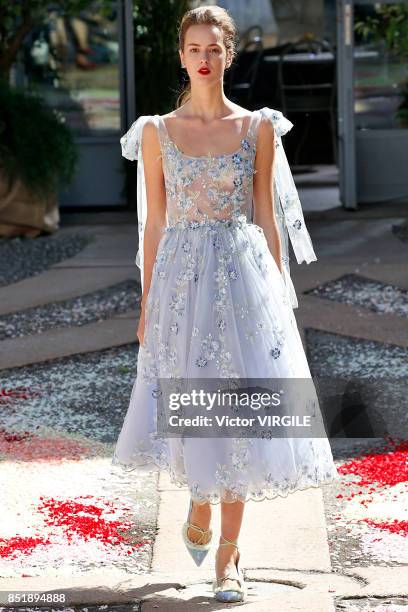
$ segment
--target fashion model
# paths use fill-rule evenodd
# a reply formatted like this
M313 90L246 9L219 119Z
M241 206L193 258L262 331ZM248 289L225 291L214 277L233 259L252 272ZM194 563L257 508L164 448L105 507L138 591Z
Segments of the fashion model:
M138 190L139 248L136 260L141 272L142 288L141 314L137 334L140 343L137 372L127 412L111 463L128 470L167 470L174 484L188 488L191 500L182 532L183 541L196 565L200 565L212 546L211 505L221 503L221 534L215 559L214 596L221 601L243 601L246 588L239 564L238 540L246 501L260 501L331 482L338 478L327 436L316 438L208 437L161 437L157 435L157 379L242 378L312 378L293 313L297 301L289 270L288 247L289 237L298 263L316 260L281 139L293 124L278 111L267 107L251 112L231 102L224 94L223 78L235 55L236 26L227 11L217 6L202 6L184 13L179 30L179 56L189 76L189 87L181 93L176 109L166 115L140 116L121 139L123 156L138 161Z

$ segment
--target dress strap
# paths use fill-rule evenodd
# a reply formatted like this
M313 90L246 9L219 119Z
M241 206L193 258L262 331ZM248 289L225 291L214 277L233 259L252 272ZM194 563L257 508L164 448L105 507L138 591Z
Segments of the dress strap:
M158 134L161 151L162 158L166 150L165 145L171 141L167 128L163 119L160 115L156 114L154 117L154 121Z
M256 142L258 129L261 116L260 111L254 111L250 117L247 128L241 132L241 143L245 138L252 143ZM154 120L159 133L160 142L163 151L163 144L170 144L177 150L181 152L174 141L171 138L164 120L160 115L155 115Z
M154 115L156 127L157 127L161 143L165 141L167 139L169 139L169 136L167 128L163 119L160 115L156 114L158 115Z
M248 132L247 133L247 138L251 145L254 151L254 161L256 155L258 135L260 123L262 118L262 114L260 110L254 110L250 119ZM247 221L251 223L253 222L253 198L251 197L248 202L247 215ZM255 163L255 161L252 162Z
M249 124L247 135L248 140L256 146L259 128L262 116L259 110L252 111L252 115Z

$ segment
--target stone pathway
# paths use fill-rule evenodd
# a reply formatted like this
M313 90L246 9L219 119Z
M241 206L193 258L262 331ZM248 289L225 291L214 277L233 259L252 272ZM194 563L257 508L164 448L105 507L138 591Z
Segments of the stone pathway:
M196 610L203 606L225 607L213 601L211 587L214 570L214 549L198 570L183 547L180 531L188 506L188 491L172 484L167 474L130 473L120 478L110 473L111 453L127 406L137 363L136 329L139 303L135 288L136 219L130 214L101 215L72 217L60 232L63 248L72 248L65 236L75 236L74 254L31 277L9 275L0 286L0 370L1 390L0 453L3 460L2 483L7 489L0 525L0 611L12 591L54 592L54 599L63 592L66 611ZM331 425L340 433L366 432L360 437L336 437L331 440L335 461L342 476L341 483L258 503L248 503L240 539L242 563L248 587L248 602L240 605L258 611L348 611L397 612L408 607L408 491L406 397L408 327L406 323L408 279L406 274L407 246L390 230L401 218L344 218L328 220L320 216L310 226L319 261L291 267L300 305L295 314L314 376L367 378L366 386L351 389L347 397L359 421L347 422L347 406L341 406L340 419ZM387 394L384 414L371 399L369 374L381 379ZM214 507L215 541L219 533L219 506ZM125 300L120 297L124 288L130 291ZM42 610L41 605L18 609Z

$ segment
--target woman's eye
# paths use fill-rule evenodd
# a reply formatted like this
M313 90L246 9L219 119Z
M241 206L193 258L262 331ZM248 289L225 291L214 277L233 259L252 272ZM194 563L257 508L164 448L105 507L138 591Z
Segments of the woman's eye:
M212 48L211 51L217 53L217 54L220 53L220 49L218 48ZM198 48L191 48L190 51L193 52L198 51Z

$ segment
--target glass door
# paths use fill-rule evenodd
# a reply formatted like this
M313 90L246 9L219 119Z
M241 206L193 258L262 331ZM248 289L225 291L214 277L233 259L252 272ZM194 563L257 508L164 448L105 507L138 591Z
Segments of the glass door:
M119 138L128 119L126 115L127 103L126 62L132 57L133 49L128 49L128 59L125 50L128 38L132 39L132 33L126 31L132 21L128 0L109 3L95 2L86 10L80 11L74 16L68 15L58 3L48 3L46 20L28 35L25 42L23 56L14 76L16 82L24 87L38 91L51 107L61 115L71 130L80 149L79 169L75 181L67 191L61 190L59 199L61 207L76 206L84 207L126 205L126 198L123 192L124 177Z
M370 0L338 0L338 60L340 197L345 207L355 209L360 204L408 200L408 181L406 159L408 141L408 1L375 3Z

